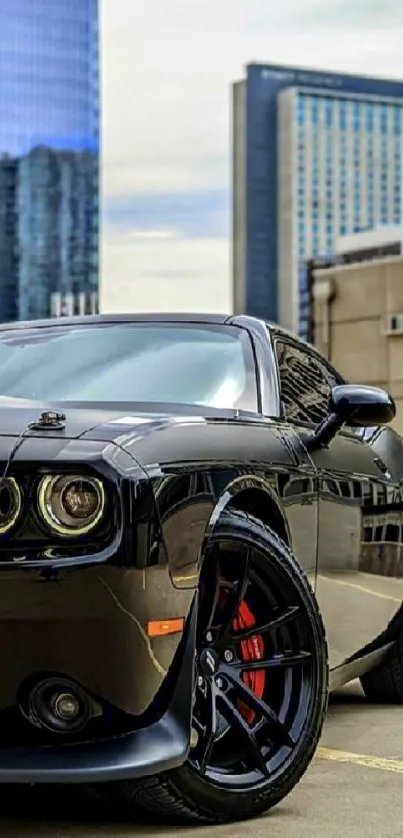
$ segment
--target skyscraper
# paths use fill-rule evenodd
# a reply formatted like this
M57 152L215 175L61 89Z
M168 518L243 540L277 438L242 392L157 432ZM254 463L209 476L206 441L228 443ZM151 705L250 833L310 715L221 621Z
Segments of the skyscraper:
M246 79L233 85L233 271L234 309L275 321L305 337L307 333L307 260L313 257L334 255L337 237L379 226L402 223L403 82L269 65L251 65L247 66Z
M64 298L87 301L83 308L96 307L98 283L99 194L99 103L98 0L0 0L0 320L46 317L51 313L51 296L58 293Z

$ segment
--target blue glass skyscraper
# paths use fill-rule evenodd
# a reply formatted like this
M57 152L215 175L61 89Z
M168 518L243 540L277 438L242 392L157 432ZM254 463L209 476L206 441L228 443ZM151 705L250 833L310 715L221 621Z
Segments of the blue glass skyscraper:
M252 65L247 66L246 79L233 85L233 257L234 309L276 321L305 337L307 332L307 260L319 256L331 257L335 252L337 238L383 225L402 224L403 82L269 65Z
M64 299L80 301L81 310L96 305L98 281L99 214L99 63L98 0L0 0L0 320L46 317L51 313L51 298L56 292Z

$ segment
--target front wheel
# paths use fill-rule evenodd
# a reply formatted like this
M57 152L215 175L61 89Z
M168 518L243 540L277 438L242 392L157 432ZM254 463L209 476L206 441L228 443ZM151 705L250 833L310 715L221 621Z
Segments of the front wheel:
M260 521L243 512L230 510L222 514L210 539L201 574L197 639L195 693L193 713L193 745L186 763L179 768L159 775L113 785L113 797L125 808L142 809L176 822L211 823L228 822L253 817L274 806L290 792L305 772L314 754L320 735L327 705L328 667L324 629L313 592L297 561L283 542Z

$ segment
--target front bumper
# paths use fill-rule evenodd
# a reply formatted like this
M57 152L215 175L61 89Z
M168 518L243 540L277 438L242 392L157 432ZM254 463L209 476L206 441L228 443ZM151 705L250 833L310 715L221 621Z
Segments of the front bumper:
M178 767L186 760L189 749L189 733L174 719L168 715L146 729L104 741L59 747L0 749L0 783L24 784L47 783L87 783L117 781L153 774Z
M190 744L194 657L195 581L183 588L175 586L170 560L161 538L151 482L128 454L113 446L79 440L63 444L63 461L76 463L82 458L114 482L122 500L122 513L115 521L116 537L95 554L48 556L33 547L24 532L0 552L0 783L57 783L109 781L151 774L178 766L186 760ZM45 673L68 678L113 712L127 714L126 732L117 734L116 727L102 729L102 737L68 744L61 739L18 737L7 724L8 714L20 706L20 692L29 680ZM38 439L27 438L13 460L15 469L35 471L38 465ZM186 619L186 632L153 638L148 636L148 623L175 617ZM60 458L60 440L39 440L45 467ZM164 690L164 703L156 699ZM181 665L176 667L179 653Z
M0 783L19 784L61 783L70 784L106 782L132 779L176 768L186 761L190 748L194 670L194 659L197 607L197 598L190 612L187 626L176 662L177 675L167 709L162 716L141 729L96 741L65 745L12 747L0 748Z

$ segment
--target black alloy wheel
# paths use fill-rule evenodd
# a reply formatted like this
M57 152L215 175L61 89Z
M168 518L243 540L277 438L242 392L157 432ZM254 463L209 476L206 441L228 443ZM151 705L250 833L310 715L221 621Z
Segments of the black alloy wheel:
M229 509L222 514L210 538L203 565L200 586L191 748L187 762L180 768L155 776L120 784L119 801L178 823L219 823L251 818L274 806L290 792L305 772L313 756L320 736L327 705L328 683L327 649L323 627L315 597L303 571L288 547L260 521L243 512Z
M203 573L198 634L196 689L193 724L197 740L189 761L196 771L220 787L241 790L253 788L268 779L287 762L299 740L311 705L315 700L315 641L306 611L297 600L292 581L255 548L233 544L229 541L211 554L206 562Z

